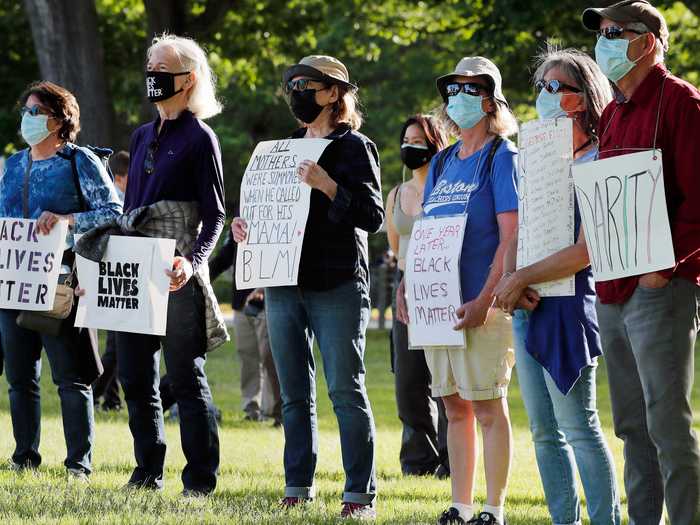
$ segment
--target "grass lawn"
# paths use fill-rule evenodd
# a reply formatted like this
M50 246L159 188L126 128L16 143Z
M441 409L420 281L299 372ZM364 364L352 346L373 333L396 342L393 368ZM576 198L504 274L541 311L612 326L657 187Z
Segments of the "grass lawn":
M276 510L284 485L282 465L283 432L268 425L243 422L239 407L238 368L233 346L229 344L210 355L207 370L216 403L223 411L221 438L221 474L217 491L208 499L194 500L178 497L182 488L179 477L184 460L179 444L178 425L167 423L168 447L165 491L161 494L124 492L119 489L127 480L133 466L132 445L125 411L114 416L98 412L93 474L89 486L67 483L62 465L65 451L58 400L46 360L42 380L43 391L42 466L37 473L16 474L5 467L0 468L0 523L101 523L172 523L311 524L336 523L344 481L336 422L326 394L324 380L319 381L320 456L317 473L318 499L308 508L282 515ZM369 334L367 358L369 392L377 425L378 523L405 524L434 523L436 517L450 501L449 482L401 476L398 459L401 427L396 415L386 332L374 331ZM548 516L516 378L511 386L510 402L515 438L514 460L507 504L507 518L512 525L548 524ZM9 458L14 447L4 377L0 381L0 430L0 458ZM601 365L598 383L601 416L616 459L621 480L621 447L610 431L611 419L604 369ZM483 476L479 476L476 499L482 502L485 495Z

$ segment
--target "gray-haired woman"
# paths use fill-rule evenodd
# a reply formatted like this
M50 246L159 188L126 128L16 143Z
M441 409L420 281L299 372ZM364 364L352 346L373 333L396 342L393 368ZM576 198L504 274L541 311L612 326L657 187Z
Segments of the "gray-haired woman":
M530 424L539 469L553 524L581 524L581 510L576 488L575 466L579 470L587 500L588 512L592 525L620 524L620 508L613 460L602 431L596 408L596 375L597 357L602 353L595 307L593 280L577 205L575 211L575 230L579 232L576 243L539 262L515 271L516 237L506 255L504 268L513 272L500 282L495 292L499 306L509 311L529 303L526 309L516 309L513 325L519 381ZM575 164L595 160L597 153L596 129L601 112L611 99L610 85L594 61L586 55L575 50L551 50L540 57L534 80L540 91L536 107L541 118L574 118L573 148ZM576 295L571 297L553 297L539 298L529 285L575 275Z

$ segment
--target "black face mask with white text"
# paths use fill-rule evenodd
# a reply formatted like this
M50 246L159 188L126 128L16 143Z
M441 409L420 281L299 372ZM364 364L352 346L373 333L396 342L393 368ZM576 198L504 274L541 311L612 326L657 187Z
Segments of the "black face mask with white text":
M175 91L175 76L189 75L189 72L173 73L161 71L146 71L146 96L150 102L157 102L166 100L183 91L183 87Z

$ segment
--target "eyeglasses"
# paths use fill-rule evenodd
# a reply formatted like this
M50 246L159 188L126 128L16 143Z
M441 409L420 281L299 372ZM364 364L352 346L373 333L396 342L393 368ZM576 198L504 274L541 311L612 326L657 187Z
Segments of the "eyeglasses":
M144 161L144 171L147 175L151 175L154 171L155 167L155 154L158 148L158 141L154 140L149 144Z
M31 107L23 106L20 110L21 115L24 116L26 113L32 116L43 115L53 116L51 112L47 109L37 104L36 104Z
M469 82L465 83L453 82L445 85L445 92L447 97L451 97L463 92L469 95L474 96L478 96L482 93L486 91L485 86L477 83L471 83Z
M309 87L309 82L318 82L318 80L302 78L303 79L291 80L286 82L283 87L286 94L289 94L293 91L304 91L308 89L314 89ZM316 91L321 91L327 89L326 87L316 89Z
M543 80L536 81L535 87L539 90L545 89L548 93L554 94L558 93L560 90L564 89L573 93L581 93L580 89L570 85L566 84L555 79L552 79L547 81Z
M601 30L596 33L598 37L603 37L609 40L614 40L622 38L623 34L626 32L628 32L639 35L645 34L645 32L632 29L623 28L618 26L610 26Z

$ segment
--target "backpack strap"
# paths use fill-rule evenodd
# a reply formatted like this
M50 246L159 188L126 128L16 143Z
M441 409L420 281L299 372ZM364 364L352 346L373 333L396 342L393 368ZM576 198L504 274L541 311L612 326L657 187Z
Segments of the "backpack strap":
M435 175L435 184L437 181L441 176L446 162L450 155L454 154L459 143L455 143L438 152L435 156L435 168L433 172Z
M84 196L81 187L77 167L76 156L78 149L75 145L69 145L71 151L68 155L62 152L57 152L57 155L65 159L70 161L73 181L78 197L80 209L81 212L88 210Z
M435 165L435 183L440 178L446 162L450 155L454 155L458 143L454 143L436 154ZM493 167L493 160L497 151L504 140L501 136L496 136L493 141L487 157L485 166L488 174L491 175Z
M492 146L489 152L486 162L486 169L489 176L492 176L493 170L493 161L496 153L504 139L500 136L496 136L496 138L492 142Z

